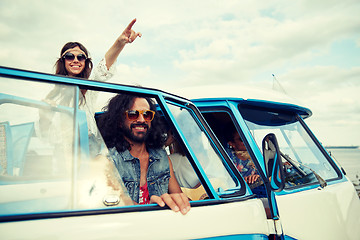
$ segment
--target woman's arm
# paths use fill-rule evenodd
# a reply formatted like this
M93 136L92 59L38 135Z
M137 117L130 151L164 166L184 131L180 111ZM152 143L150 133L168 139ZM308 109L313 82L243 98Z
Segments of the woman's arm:
M116 40L109 50L107 51L105 55L106 65L109 70L110 68L116 60L120 53L123 49L127 43L131 43L138 37L142 37L141 33L137 32L135 32L132 28L136 21L136 19L133 19L130 23Z
M179 185L175 176L171 160L170 161L170 157L169 159L170 176L169 183L168 192L171 193L182 193L182 191Z
M173 211L177 212L179 211L184 215L189 211L191 207L189 201L189 200L183 192L182 192L180 187L175 177L170 159L169 158L170 176L169 185L168 190L169 194L164 194L160 196L152 195L150 199L150 203L155 203L162 207L166 205L170 207Z

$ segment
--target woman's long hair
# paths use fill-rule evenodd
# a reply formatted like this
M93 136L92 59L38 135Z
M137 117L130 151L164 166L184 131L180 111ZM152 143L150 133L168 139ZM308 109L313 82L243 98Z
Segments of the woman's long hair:
M103 108L105 112L98 117L97 122L100 132L108 148L116 147L117 151L121 152L131 149L130 143L124 138L124 132L121 126L124 126L124 122L126 117L125 111L130 109L134 102L135 98L143 98L133 95L119 94L114 97L110 100L108 105ZM151 125L148 136L145 140L146 148L160 148L164 146L165 140L164 136L165 132L164 126L157 113L156 113ZM150 105L150 109L156 112L156 108L154 102L149 98L144 97Z
M56 62L54 66L55 68L55 74L64 75L68 75L68 73L65 67L65 60L62 56L64 52L77 46L86 54L87 58L85 61L85 67L84 69L77 77L88 79L92 70L93 66L92 60L91 59L87 50L81 43L77 42L69 42L65 44L61 50L60 55L60 57Z

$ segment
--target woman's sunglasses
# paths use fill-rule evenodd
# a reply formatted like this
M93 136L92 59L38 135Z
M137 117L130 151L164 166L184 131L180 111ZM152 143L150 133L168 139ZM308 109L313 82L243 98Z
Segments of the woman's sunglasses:
M63 56L66 60L71 61L73 61L76 57L79 62L84 61L88 58L83 54L82 53L80 54L79 54L76 56L72 53L68 52Z
M152 121L155 115L155 112L151 110L128 110L126 111L125 112L128 119L129 120L134 121L138 119L141 113L145 121Z

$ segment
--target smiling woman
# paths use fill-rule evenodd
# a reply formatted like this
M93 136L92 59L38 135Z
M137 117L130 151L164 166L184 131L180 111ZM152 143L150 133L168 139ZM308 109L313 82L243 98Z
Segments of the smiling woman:
M55 65L56 67L56 74L65 75L76 77L89 78L93 64L91 60L88 56L88 52L86 48L80 43L76 42L67 42L63 47L61 51L61 57L57 61Z
M87 49L80 42L67 42L62 48L60 52L60 56L55 64L56 74L61 75L95 80L100 81L108 81L115 73L116 69L114 65L117 58L127 43L132 43L137 37L141 37L141 33L135 32L132 28L137 19L133 19L106 53L104 57L97 66L93 70L93 62ZM96 91L90 91L80 88L81 93L79 95L79 108L86 112L87 121L89 125L89 137L95 141L99 139L99 134L93 117L94 115L94 106L98 95ZM69 105L73 98L66 97L69 93L63 91L63 86L55 86L47 95L44 100L44 102L54 105L58 102L61 102L66 105ZM52 116L41 115L41 121L43 122L43 126L51 125L52 120Z
M99 79L99 74L98 76L95 72L91 78L90 75L92 70L93 64L88 51L81 43L77 42L69 42L65 44L61 50L60 54L60 58L56 61L55 65L56 69L56 74L65 75L76 77L86 78L86 79L90 78L96 80L106 80L114 74L110 70L119 55L127 43L133 42L137 37L141 37L141 33L135 32L132 28L136 21L134 18L130 23L116 40L115 42L106 53L104 58L99 64L99 66L94 70L96 71L104 68L106 79Z

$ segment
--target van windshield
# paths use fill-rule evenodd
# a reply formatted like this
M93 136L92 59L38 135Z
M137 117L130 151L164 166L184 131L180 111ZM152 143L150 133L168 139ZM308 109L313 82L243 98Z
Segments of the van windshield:
M259 148L262 149L261 147L263 138L269 133L274 133L277 138L281 153L285 169L287 187L293 187L301 184L316 183L319 181L315 176L314 172L322 177L321 178L327 181L338 177L338 174L335 169L315 143L300 121L300 117L293 113L276 110L272 110L261 108L256 108L240 105L239 110L247 125Z

